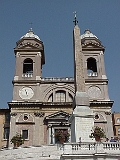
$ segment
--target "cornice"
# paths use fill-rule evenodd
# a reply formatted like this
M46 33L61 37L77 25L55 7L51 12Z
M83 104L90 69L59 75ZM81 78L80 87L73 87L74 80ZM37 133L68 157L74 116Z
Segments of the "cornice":
M72 77L68 77L64 78L60 77L61 78L55 77L51 77L47 78L42 78L39 80L33 80L31 79L27 80L29 79L25 80L26 79L20 80L13 80L12 83L14 84L15 83L19 83L17 84L22 83L27 83L25 82L30 83L38 83L45 84L49 83L47 84L52 83L70 83L74 84L74 78ZM90 78L86 78L85 81L87 83L92 82L90 81L95 82L101 82L99 83L104 82L108 83L108 79L101 79L97 77L94 79L92 78L94 77L88 77Z
M34 106L38 107L39 106L63 106L61 105L65 106L69 106L73 104L72 102L29 102L25 101L27 102L8 102L8 105L11 106L17 106L15 105L20 106ZM95 104L99 105L103 104L102 105L104 104L105 106L106 104L112 106L114 102L115 101L104 101L90 100L90 105L97 105Z
M23 124L27 125L25 124L29 125L33 124L34 126L35 122L16 122L16 124Z
M41 107L42 106L42 102L8 102L9 107L12 108L17 108L22 107L25 108L23 107L32 108Z
M100 79L99 77L99 80L97 76L94 80L92 76L89 76L89 78L86 78L85 81L86 83L91 82L95 83L93 82L97 83L96 82L102 83L100 82L107 82L108 84L108 79Z
M120 124L116 124L116 123L112 126L120 126Z
M41 108L54 107L52 106L56 107L57 105L58 109L60 107L70 107L71 106L72 108L72 102L8 102L9 107L12 108L38 108L36 107Z
M100 101L94 100L96 101L92 100L94 101L90 101L90 106L94 106L99 105L97 106L106 105L112 107L112 106L114 102L115 101Z

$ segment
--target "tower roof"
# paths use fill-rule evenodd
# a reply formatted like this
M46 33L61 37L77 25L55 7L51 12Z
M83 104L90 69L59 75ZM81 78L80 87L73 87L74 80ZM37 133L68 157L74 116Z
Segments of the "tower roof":
M32 27L25 35L20 38L21 39L25 37L28 38L35 38L39 40L41 39L36 35L34 33L32 29Z
M92 33L91 32L89 29L87 29L85 30L83 35L81 35L81 39L86 38L95 38L99 39Z

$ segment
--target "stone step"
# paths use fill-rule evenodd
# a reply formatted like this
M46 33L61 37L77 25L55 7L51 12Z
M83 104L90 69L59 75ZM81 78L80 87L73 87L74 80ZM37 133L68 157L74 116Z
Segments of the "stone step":
M38 147L33 146L25 147L19 147L16 149L11 148L7 149L1 149L0 154L0 160L10 160L14 159L15 160L19 159L23 160L21 159L30 160L59 160L61 155L63 152L63 150L59 147L61 146L53 145L44 145L40 146L36 146Z

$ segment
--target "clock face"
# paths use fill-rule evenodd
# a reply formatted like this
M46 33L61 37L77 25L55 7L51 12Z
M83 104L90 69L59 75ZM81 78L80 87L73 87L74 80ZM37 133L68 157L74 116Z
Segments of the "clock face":
M34 93L32 89L32 88L29 87L25 87L19 90L19 96L23 99L29 99L33 97Z
M89 97L94 98L99 98L101 94L101 91L99 87L93 86L88 89L88 93Z

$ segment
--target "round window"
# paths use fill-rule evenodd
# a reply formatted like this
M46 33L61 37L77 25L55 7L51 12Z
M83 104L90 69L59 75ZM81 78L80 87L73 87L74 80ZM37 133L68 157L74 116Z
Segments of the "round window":
M24 119L25 121L28 120L28 115L24 115Z
M95 119L99 119L99 115L97 113L95 116Z

